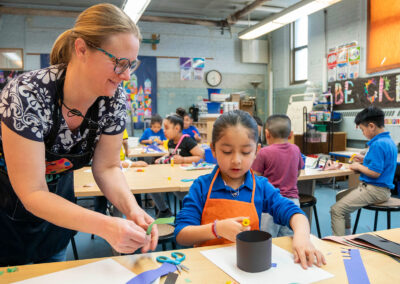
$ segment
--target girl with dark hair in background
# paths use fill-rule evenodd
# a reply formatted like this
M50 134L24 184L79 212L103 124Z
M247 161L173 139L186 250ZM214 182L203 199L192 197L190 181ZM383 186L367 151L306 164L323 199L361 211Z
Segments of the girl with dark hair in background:
M192 125L193 120L189 114L187 113L185 109L181 108L177 108L176 111L177 115L183 117L183 126L182 133L185 134L189 135L192 138L197 142L199 143L201 140L200 134L198 130L195 126Z

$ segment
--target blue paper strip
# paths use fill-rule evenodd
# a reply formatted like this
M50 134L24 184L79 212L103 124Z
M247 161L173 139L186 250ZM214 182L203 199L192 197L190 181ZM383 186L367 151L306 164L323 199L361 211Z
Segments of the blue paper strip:
M361 257L360 252L358 249L350 249L349 252L351 258L350 259L346 258L343 259L349 284L370 284L370 282L366 271Z
M147 284L152 282L162 276L166 275L171 272L175 272L178 268L174 265L169 263L164 263L157 269L146 271L136 276L127 282L126 284Z

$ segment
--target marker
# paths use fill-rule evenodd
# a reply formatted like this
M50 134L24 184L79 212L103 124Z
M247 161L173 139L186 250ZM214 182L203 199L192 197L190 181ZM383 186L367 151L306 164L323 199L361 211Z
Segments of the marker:
M357 154L352 154L349 160L349 163L351 163Z

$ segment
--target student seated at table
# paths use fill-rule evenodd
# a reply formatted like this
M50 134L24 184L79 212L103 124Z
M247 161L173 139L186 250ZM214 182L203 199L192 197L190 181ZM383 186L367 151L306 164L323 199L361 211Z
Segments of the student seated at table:
M269 212L274 218L275 222L292 228L294 232L293 242L294 262L300 262L303 268L310 266L316 261L317 267L325 263L324 256L314 247L310 240L310 229L308 220L300 208L290 200L281 196L278 189L274 188L266 178L254 175L250 168L255 158L258 136L257 124L247 112L238 110L222 114L215 122L213 127L211 149L217 160L217 165L211 174L204 175L195 180L183 202L183 206L176 218L175 236L178 243L187 246L203 246L230 243L236 241L236 235L242 231L259 229L261 212ZM245 227L241 224L244 218L250 219L250 225Z
M197 142L200 142L201 140L200 134L198 130L195 126L192 125L193 120L190 116L186 111L186 110L182 108L178 108L177 107L176 112L179 116L183 117L184 123L184 125L182 131L183 134L187 134Z
M156 114L152 116L150 124L150 128L147 128L143 133L139 140L140 143L145 144L151 144L155 143L159 145L163 144L163 140L166 140L163 129L162 128L162 122L163 120L161 116L157 114Z
M397 148L391 137L389 132L384 129L384 112L376 106L371 106L359 112L355 118L355 122L356 126L361 128L363 135L370 140L366 143L369 147L366 156L359 154L353 159L354 163L350 164L350 169L360 172L360 183L358 187L340 192L336 197L337 201L331 208L331 223L333 235L340 236L350 233L351 222L350 218L350 214L358 209L371 204L385 202L391 197L391 191L394 187L393 181L396 168L397 158Z
M175 164L198 162L204 157L204 150L191 138L189 136L182 133L183 125L183 117L176 114L167 117L164 121L165 136L169 139L168 145L169 153L155 161L156 164L166 164L171 163L172 158ZM172 213L165 201L164 194L158 193L152 193L151 196L158 210L157 218L168 217L172 215ZM181 200L187 194L180 192L173 193Z
M281 195L293 201L299 207L299 200L297 184L297 178L304 163L298 146L288 142L288 138L294 133L291 130L291 121L287 115L271 115L266 121L265 128L265 135L268 145L260 150L252 166L254 173L268 178L268 180L275 188L279 188ZM261 224L261 229L269 233L274 237L286 236L293 235L293 231L287 226L283 226L275 223L272 216L267 213L262 213Z

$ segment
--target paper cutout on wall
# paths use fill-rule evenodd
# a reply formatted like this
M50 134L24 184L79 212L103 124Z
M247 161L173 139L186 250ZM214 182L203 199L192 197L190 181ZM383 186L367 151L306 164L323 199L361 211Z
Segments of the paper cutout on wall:
M156 57L148 56L138 56L141 63L139 67L131 77L129 81L124 81L123 86L127 95L127 106L128 114L134 124L134 129L141 129L144 125L144 118L150 118L152 114L157 112L157 106L156 102L157 94L157 70Z

